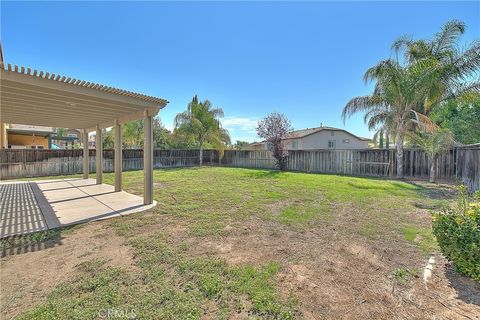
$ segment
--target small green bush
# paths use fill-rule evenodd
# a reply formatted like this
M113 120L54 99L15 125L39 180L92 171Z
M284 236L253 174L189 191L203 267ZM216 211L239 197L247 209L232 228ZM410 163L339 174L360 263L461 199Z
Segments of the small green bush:
M457 270L464 274L469 276L475 280L480 282L480 194L477 194L472 200L468 196L466 188L463 185L460 190L457 207L434 213L433 232L442 251L447 258L452 261Z

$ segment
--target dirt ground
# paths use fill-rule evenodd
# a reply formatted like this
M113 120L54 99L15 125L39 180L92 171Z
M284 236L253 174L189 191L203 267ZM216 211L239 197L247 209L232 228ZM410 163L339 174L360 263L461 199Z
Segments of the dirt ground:
M432 199L452 199L451 188L442 189L425 187L421 197L413 197L410 185L393 182L341 177L287 174L279 178L267 175L262 171L219 169L202 170L158 171L155 182L169 187L157 190L156 199L160 205L149 212L85 224L62 233L60 238L47 241L35 246L9 251L1 260L1 319L10 319L43 303L55 287L77 276L79 265L96 258L108 261L107 265L123 267L134 275L140 274L142 266L128 243L130 237L154 238L160 231L171 248L184 247L182 254L187 257L215 257L223 259L231 266L262 266L273 261L279 263L280 271L275 275L276 287L285 299L293 295L298 318L315 319L480 319L480 284L458 274L446 260L434 249L423 250L420 241L407 241L397 225L407 222L421 230L430 230ZM318 208L316 202L308 199L323 199L330 198L331 215L322 215L300 224L289 224L290 220L281 221L277 216L282 208ZM432 251L436 253L432 276L426 286L422 274ZM404 281L399 281L394 275L396 270L414 270ZM232 312L230 319L245 319L249 314ZM133 187L141 184L141 179L129 172ZM331 186L336 186L340 195L350 192L348 196L336 199L337 191L331 191ZM203 314L202 319L216 319L215 314ZM243 183L242 188L231 186L233 180ZM259 206L268 190L272 196ZM196 181L206 181L200 186Z
M391 269L399 265L422 269L410 259L414 246L399 246L394 243L374 244L351 238L340 229L328 227L307 231L297 230L253 217L240 227L226 226L227 236L207 238L199 242L189 236L181 226L168 223L168 217L164 217L163 221L173 242L190 242L189 255L214 254L226 259L231 266L247 263L258 264L273 260L279 261L283 267L277 281L284 294L294 291L299 303L298 307L303 319L480 319L480 284L456 274L442 256L437 256L432 279L426 287L420 274L413 278L408 285L399 284L391 278ZM126 267L133 271L137 268L129 247L124 244L124 238L117 235L109 228L109 220L88 224L66 235L58 242L46 249L33 252L12 254L2 258L1 272L2 300L2 313L5 319L9 319L39 303L53 288L73 275L76 266L82 262L96 257L108 260L110 265ZM147 233L156 229L148 225L143 232Z
M269 224L257 219L251 221L241 230L232 234L221 242L213 241L200 244L201 250L217 253L231 264L254 263L276 260L287 266L279 276L278 282L286 293L292 288L300 302L301 314L306 319L480 319L480 284L473 281L454 272L448 262L441 256L436 257L437 261L431 281L425 286L421 274L407 286L400 285L391 279L390 272L394 266L400 265L420 268L409 261L409 253L416 249L412 247L399 250L397 246L376 246L353 239L346 239L347 235L338 230L319 230L296 233L286 228L278 230L278 224ZM196 246L197 254L202 254Z
M32 252L28 250L13 254L8 253L6 257L1 259L1 308L3 316L7 319L13 318L20 313L43 301L48 293L55 287L73 276L76 271L75 267L82 262L95 258L106 259L110 265L126 267L132 270L136 269L129 247L123 245L124 239L118 236L110 229L106 227L107 221L88 224L57 240L49 240L44 245L46 249L41 248Z

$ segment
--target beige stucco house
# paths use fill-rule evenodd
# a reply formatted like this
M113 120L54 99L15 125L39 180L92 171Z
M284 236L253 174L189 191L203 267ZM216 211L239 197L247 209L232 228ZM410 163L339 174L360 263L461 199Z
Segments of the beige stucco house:
M310 128L293 131L283 138L287 150L305 150L328 149L367 149L371 139L359 137L343 129L321 126L322 127ZM244 148L247 150L268 150L270 146L265 142L255 142Z
M0 148L21 149L49 149L51 142L50 138L54 134L55 130L51 127L16 124L1 124L2 132L0 141L2 142Z

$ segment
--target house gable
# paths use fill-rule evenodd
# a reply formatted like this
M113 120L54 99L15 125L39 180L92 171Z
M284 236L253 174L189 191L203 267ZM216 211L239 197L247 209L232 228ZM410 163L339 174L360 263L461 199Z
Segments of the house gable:
M298 150L321 149L367 149L369 140L367 139L360 138L342 129L331 129L324 129L313 132L303 136L302 137L285 139L287 149L291 150L300 149Z

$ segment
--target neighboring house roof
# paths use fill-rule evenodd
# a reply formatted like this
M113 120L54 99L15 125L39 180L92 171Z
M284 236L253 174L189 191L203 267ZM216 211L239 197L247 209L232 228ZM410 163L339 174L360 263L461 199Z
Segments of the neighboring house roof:
M22 129L11 128L7 129L7 132L12 134L27 135L31 135L47 137L53 133L52 131L45 131L26 129Z
M302 138L313 134L324 130L329 131L342 131L360 140L365 141L371 141L371 139L357 136L346 130L338 128L322 126L323 127L310 128L292 131L285 136L284 139L293 139Z
M74 141L79 139L76 137L60 136L51 136L52 140L65 141Z

